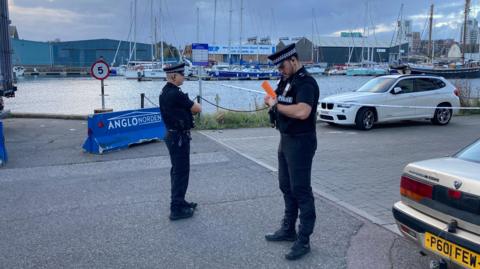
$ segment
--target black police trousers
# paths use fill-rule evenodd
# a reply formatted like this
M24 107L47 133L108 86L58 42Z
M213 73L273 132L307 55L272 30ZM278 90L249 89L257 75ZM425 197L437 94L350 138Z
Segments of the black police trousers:
M170 171L171 183L171 210L176 210L186 205L185 196L189 184L190 161L190 143L191 137L189 131L174 131L168 130L165 140L169 153L172 167Z
M312 162L317 146L316 132L296 135L281 134L281 138L278 151L278 165L279 169L278 173L280 190L282 191L285 203L285 214L284 219L290 227L294 227L298 216L300 220L299 231L299 238L308 238L313 233L316 217L314 198L311 186L311 174Z

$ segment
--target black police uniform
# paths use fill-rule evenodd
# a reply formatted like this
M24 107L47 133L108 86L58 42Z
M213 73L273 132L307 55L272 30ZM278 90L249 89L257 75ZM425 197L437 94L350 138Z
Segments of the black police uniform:
M266 235L267 241L296 241L287 255L286 259L298 259L310 251L309 238L313 232L316 218L314 199L311 184L311 173L312 161L317 147L316 130L316 115L319 96L319 88L314 78L313 79L303 67L294 74L287 78L280 81L276 90L278 104L287 106L302 103L308 104L312 109L307 119L303 120L291 118L279 112L275 105L270 111L271 120L280 132L281 137L278 152L278 168L279 186L283 194L285 205L285 211L282 226L276 233ZM294 43L280 51L268 57L276 65L280 64L294 56L298 58ZM298 236L295 227L298 216L300 220Z
M311 186L311 173L312 161L317 147L316 130L316 113L319 96L319 88L314 78L310 76L303 66L302 68L289 78L280 82L276 90L278 104L287 105L291 105L301 103L305 103L311 106L311 112L307 119L303 120L291 118L276 111L276 125L281 135L280 143L278 151L279 182L280 188L283 194L285 203L285 224L294 229L299 210L300 214L299 238L308 241L309 237L313 232L316 217L314 199Z
M188 94L181 92L180 88L173 84L168 82L164 87L159 98L160 108L161 114L167 129L165 140L170 156L172 166L170 171L171 181L171 210L173 214L178 212L195 206L185 201L185 195L188 187L190 166L190 139L191 141L190 129L194 127L194 123L191 108L195 103L189 99Z

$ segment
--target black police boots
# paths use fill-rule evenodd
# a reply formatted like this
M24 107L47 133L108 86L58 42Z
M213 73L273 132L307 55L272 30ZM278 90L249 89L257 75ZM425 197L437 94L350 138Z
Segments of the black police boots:
M197 207L197 203L193 202L185 202L187 207L189 207L193 209L194 211Z
M282 222L282 225L280 229L273 233L265 235L265 239L268 241L295 241L297 238L297 236L295 228L295 222L287 221L285 218Z
M301 236L300 235L291 248L289 253L286 254L285 257L288 260L295 260L299 259L305 255L310 252L310 246L308 237L306 238L305 238Z
M177 220L184 219L192 217L194 213L194 209L190 207L182 207L178 208L172 209L169 217L171 221Z

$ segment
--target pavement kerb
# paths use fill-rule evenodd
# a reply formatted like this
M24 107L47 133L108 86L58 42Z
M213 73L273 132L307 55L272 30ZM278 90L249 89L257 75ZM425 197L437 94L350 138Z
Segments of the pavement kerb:
M351 215L356 217L366 219L375 224L397 235L401 235L395 224L390 223L386 223L378 218L370 214L363 210L357 208L345 202L338 198L319 189L312 185L312 187L314 194L338 206ZM217 139L202 131L197 132L201 134L217 143L242 156L273 172L278 172L278 169L258 160L253 157L243 153L236 149Z
M6 115L6 118L22 118L43 119L52 119L73 120L86 120L88 119L88 115L75 114L61 114L39 113L31 113L15 112L11 112Z

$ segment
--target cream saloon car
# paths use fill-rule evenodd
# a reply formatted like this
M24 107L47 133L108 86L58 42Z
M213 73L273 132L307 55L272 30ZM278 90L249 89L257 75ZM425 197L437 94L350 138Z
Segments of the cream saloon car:
M449 123L453 114L457 112L456 108L460 106L458 90L448 81L442 77L421 75L388 75L375 78L369 81L356 91L330 96L320 100L317 112L320 120L330 124L353 125L362 130L370 130L376 123L392 121L422 119L429 119L433 124L444 125Z
M400 185L401 200L393 205L393 214L399 229L405 237L412 240L428 252L442 258L438 264L444 265L436 268L447 268L448 264L474 269L480 268L480 139L451 157L422 161L408 164L404 169Z

